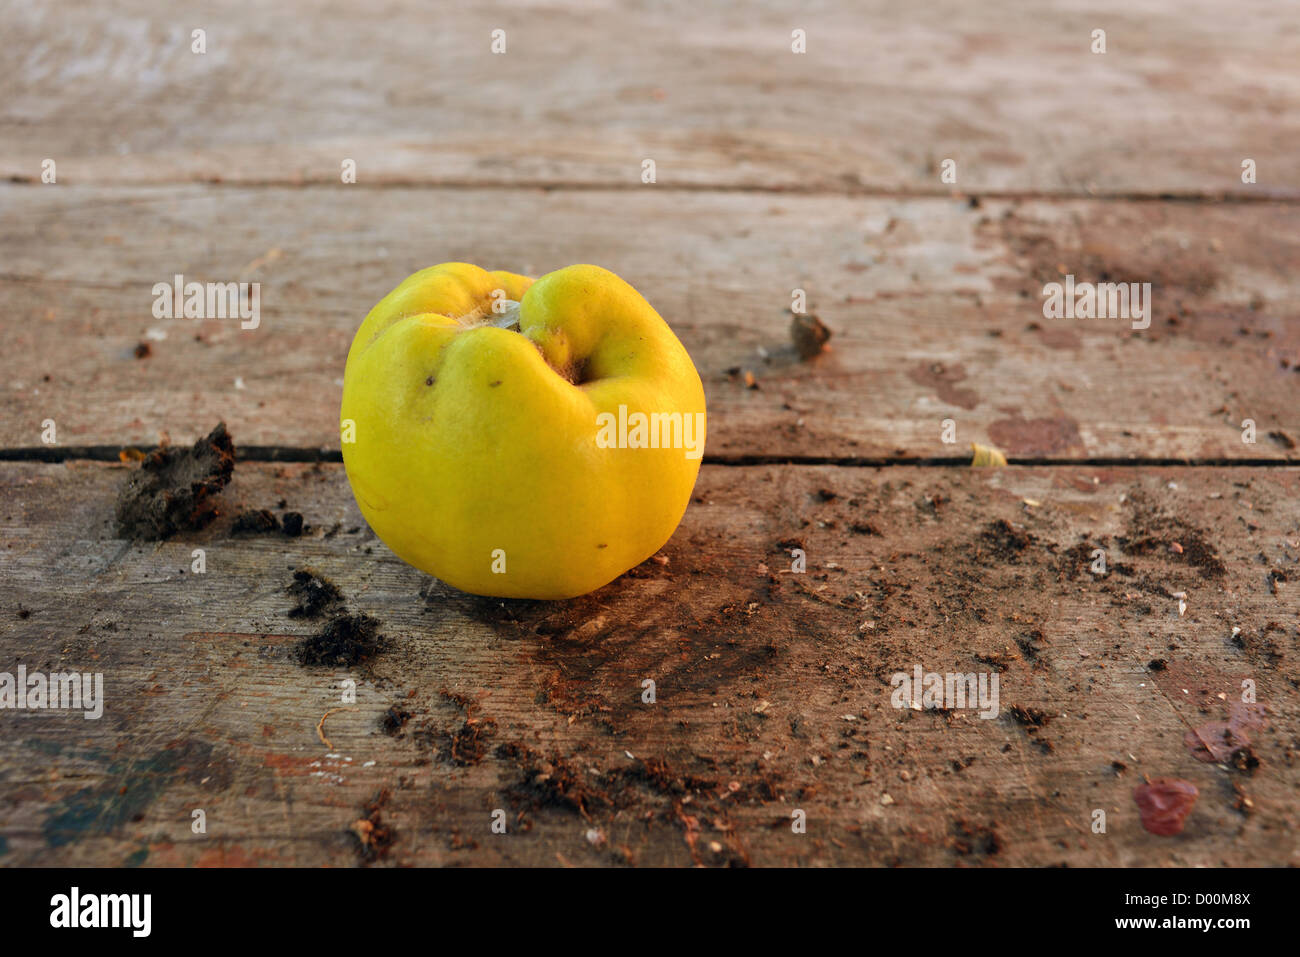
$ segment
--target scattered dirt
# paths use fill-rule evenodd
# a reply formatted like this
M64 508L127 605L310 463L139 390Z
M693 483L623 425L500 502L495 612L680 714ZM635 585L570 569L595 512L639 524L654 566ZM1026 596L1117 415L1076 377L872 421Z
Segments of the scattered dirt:
M296 598L296 605L288 613L290 618L317 618L332 608L342 604L343 597L336 585L310 568L301 568L293 572L293 581L287 590L291 597Z
M604 695L591 691L580 683L570 679L559 669L551 672L543 681L538 697L538 702L548 704L559 713L573 720L579 718L609 714L612 709L607 699Z
M441 736L440 759L460 767L477 765L487 753L487 739L495 734L496 722L489 718L479 717L480 703L465 696L444 690L440 692L443 698L457 705L465 714L464 720L460 727Z
M1274 667L1280 666L1286 658L1280 644L1280 638L1287 630L1277 621L1270 621L1258 629L1249 628L1239 632L1233 639L1234 644L1251 655ZM1296 687L1300 687L1300 683L1293 672L1287 679Z
M164 446L155 449L145 457L139 469L129 477L119 496L116 513L119 532L123 537L136 540L164 540L180 532L202 529L219 514L218 496L230 481L234 468L235 448L223 422L188 449Z
M521 777L503 791L515 812L526 828L532 814L548 809L562 809L592 823L612 824L625 809L635 807L642 821L662 821L679 829L695 863L716 866L748 866L749 856L730 822L731 810L739 804L758 805L782 799L785 791L777 774L765 773L734 780L686 773L662 758L629 759L627 766L601 770L554 751L543 753L516 741L499 745L494 755L518 768ZM634 863L630 851L623 847L615 859L619 863ZM812 799L816 789L808 788L790 796ZM707 831L712 839L702 839Z
M1268 433L1268 437L1282 447L1288 450L1294 450L1297 446L1296 441L1288 434L1282 430L1273 430Z
M996 855L1002 850L1003 842L996 829L996 825L987 825L976 824L963 819L954 822L953 831L952 846L957 855L989 857Z
M1014 705L1009 710L1009 715L1012 721L1024 728L1029 739L1042 751L1049 754L1055 751L1055 743L1039 733L1051 721L1053 716L1039 709Z
M499 745L495 752L497 757L515 763L523 776L506 790L507 795L514 805L536 810L547 807L559 807L573 811L588 819L590 809L616 807L617 794L611 794L611 782L603 779L604 775L590 775L555 751L548 757L518 742Z
M1021 632L1013 635L1014 642L1021 651L1024 660L1036 669L1044 669L1048 666L1041 655L1045 639L1041 629L1034 629L1027 632ZM1024 714L1029 715L1028 710Z
M752 786L748 791L737 782L735 787L721 784L718 780L681 772L662 759L652 758L630 762L628 767L602 771L580 767L556 752L544 755L516 741L497 747L497 756L515 763L524 775L511 790L512 797L523 800L531 810L551 806L568 808L587 818L594 809L624 807L635 797L633 788L642 787L661 797L673 799L689 798L693 801L708 798L711 792L742 801L757 795ZM758 796L769 801L777 796L770 787L760 789Z
M1005 804L991 813L983 798L992 754L1009 753L1033 775L1062 773L1052 787L1076 800L1082 789L1139 776L1109 750L1077 771L1090 746L1088 712L1117 674L1160 661L1149 679L1197 690L1177 675L1185 658L1254 659L1264 646L1227 646L1232 624L1248 635L1267 634L1289 655L1288 632L1267 633L1243 611L1218 624L1205 617L1193 647L1187 630L1208 605L1201 590L1181 622L1167 597L1183 575L1200 573L1196 533L1215 536L1236 579L1243 548L1222 533L1236 511L1227 493L1216 499L1176 474L1136 483L1096 469L1097 482L1005 491L961 473L852 480L833 470L793 478L773 471L788 509L742 553L726 527L698 529L597 594L559 603L465 597L433 581L419 586L428 622L440 627L448 614L469 615L493 630L492 653L523 664L508 696L490 695L482 667L467 668L440 702L397 694L375 727L413 751L417 767L439 763L469 787L489 789L509 812L511 833L536 828L551 836L578 825L576 846L562 851L573 862L602 857L616 863L745 864L755 819L789 831L791 809L802 806L816 822L856 786L872 803L887 791L898 806L861 831L838 817L822 856L910 864L1010 865L1042 849ZM977 660L1003 675L1003 719L979 722L969 712L897 712L889 707L889 675L896 670L970 671ZM1277 741L1267 740L1267 769L1253 777L1228 773L1205 813L1237 815L1254 799L1259 821L1273 821ZM915 799L915 786L902 782L941 777L950 808L912 832L900 811ZM745 503L716 479L699 491L707 507L735 510ZM1279 550L1246 575L1271 609L1261 577L1287 561ZM1162 736L1165 758L1188 764L1181 729ZM1168 524L1194 496L1198 526ZM1060 861L1078 862L1078 840L1062 837ZM1106 550L1107 575L1089 573L1094 548ZM1213 719L1217 701L1178 698ZM659 707L640 697L645 677L656 681ZM1263 515L1277 500L1252 491L1249 501ZM1062 598L1097 614L1061 617ZM807 551L806 573L791 571L793 548ZM1230 765L1247 767L1259 758L1238 747ZM1232 780L1252 787L1250 798L1227 792ZM323 614L346 610L337 594ZM852 528L868 519L876 538Z
M1023 551L1035 543L1035 537L1022 528L1014 525L1005 519L999 519L986 525L977 542L989 550L992 558L1000 561L1016 562Z
M1120 546L1127 555L1152 555L1176 564L1185 564L1196 568L1204 578L1220 578L1226 575L1226 566L1204 531L1182 519L1165 513L1140 493L1135 493L1131 498L1133 510L1127 525L1126 534L1118 539Z
M270 510L264 509L244 510L236 516L232 525L231 534L235 535L243 533L260 534L279 531L280 527L279 521Z
M1032 708L1027 708L1020 705L1014 705L1009 710L1010 715L1016 722L1030 731L1035 731L1049 724L1053 717L1040 709Z
M294 650L295 659L302 665L321 665L341 667L352 667L372 659L388 646L387 639L379 633L379 621L368 615L340 614L327 622L323 630L298 642Z
M394 705L389 707L381 718L380 723L381 728L385 734L391 737L399 737L412 716L410 712L398 706Z
M246 534L270 534L279 532L290 538L301 537L306 526L301 512L283 512L283 524L270 509L248 509L239 513L232 522L231 536Z
M990 221L1007 247L1020 260L1015 277L1001 281L1004 287L1017 288L1035 298L1041 298L1042 286L1049 282L1060 282L1065 274L1073 274L1077 282L1152 283L1153 294L1161 293L1164 302L1178 295L1205 296L1219 283L1218 263L1210 252L1192 252L1169 241L1133 242L1127 238L1132 235L1149 236L1149 231L1124 224L1118 220L1138 211L1111 208L1075 224L1074 228L1064 231L1059 224L1034 221L1017 208L1008 209L1000 219Z

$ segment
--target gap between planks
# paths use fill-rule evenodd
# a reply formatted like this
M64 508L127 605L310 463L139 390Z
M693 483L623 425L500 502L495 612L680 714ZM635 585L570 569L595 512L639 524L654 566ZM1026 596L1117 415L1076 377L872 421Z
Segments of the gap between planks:
M1007 467L1154 468L1288 468L1300 465L1299 459L1207 457L1199 458L1145 457L1141 458L1111 457L1009 457ZM971 454L954 456L922 457L888 456L884 457L759 455L703 456L701 464L722 467L745 467L782 465L812 467L884 468L889 467L970 468ZM0 449L0 462L29 462L54 464L71 461L119 462L121 450L129 445L67 447L20 447ZM290 463L342 463L342 450L250 445L236 450L236 461Z
M981 189L947 190L930 188L854 186L834 187L771 184L657 183L653 184L544 180L426 180L399 178L382 178L347 184L347 189L374 190L396 189L417 190L475 190L565 192L634 192L649 189L673 193L703 193L806 196L819 197L956 200L973 198L994 201L1174 203L1240 205L1260 203L1300 205L1300 193L1290 189L1264 189L1248 191L1170 190L1029 190ZM332 178L298 178L236 179L202 177L161 179L145 184L130 180L94 179L82 181L62 179L60 185L89 188L126 188L144 190L189 186L223 187L241 189L307 189L339 186ZM43 187L36 176L12 175L5 181L10 185Z

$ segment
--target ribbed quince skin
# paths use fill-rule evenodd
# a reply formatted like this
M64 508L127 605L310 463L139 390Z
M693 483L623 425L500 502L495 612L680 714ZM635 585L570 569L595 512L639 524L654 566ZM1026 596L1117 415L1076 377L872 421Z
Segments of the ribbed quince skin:
M684 514L698 473L704 441L705 405L702 383L689 355L664 320L634 288L610 271L591 265L573 265L536 279L454 262L417 271L379 302L362 323L348 353L340 412L345 468L360 510L376 534L403 560L463 591L493 596L560 600L590 592L653 555L666 543Z

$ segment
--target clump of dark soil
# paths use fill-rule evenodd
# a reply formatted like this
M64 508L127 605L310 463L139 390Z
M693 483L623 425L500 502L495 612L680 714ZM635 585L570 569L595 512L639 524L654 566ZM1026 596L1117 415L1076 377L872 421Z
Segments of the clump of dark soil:
M335 667L353 667L370 661L389 647L390 642L380 631L380 621L369 615L348 613L342 594L334 584L309 568L300 568L294 572L293 581L286 590L298 602L288 613L290 618L316 618L330 614L321 631L297 641L292 654L298 663L305 666L319 665Z
M180 532L201 529L211 522L219 512L217 499L233 475L235 448L224 423L219 423L210 434L187 449L167 446L156 448L145 457L140 468L131 475L120 493L116 511L117 528L123 537L138 540L164 540Z
M299 569L294 572L294 580L287 590L291 597L295 597L297 604L289 612L290 618L315 618L321 616L325 611L342 602L342 595L337 586L311 569Z
M1277 666L1284 660L1284 654L1276 635L1286 633L1284 628L1279 622L1269 621L1260 629L1248 629L1234 636L1232 640L1233 644L1254 656L1262 658L1271 666Z
M297 512L285 512L283 516L283 525L270 509L247 509L237 515L232 525L231 535L248 534L267 534L281 532L288 537L301 537L305 527L303 516Z
M278 520L270 510L264 509L249 509L238 514L233 522L231 533L236 534L246 533L259 534L278 531L280 527Z
M957 820L953 826L952 848L959 855L995 856L1003 849L1003 842L995 826L988 826L964 820Z
M1025 660L1035 668L1047 668L1042 658L1041 653L1046 640L1040 628L1017 634L1012 638L1020 649Z
M1094 560L1092 552L1106 543L1100 539L1095 543L1087 539L1082 539L1060 552L1057 568L1058 580L1074 581L1082 575L1088 575L1095 578L1105 578L1110 569L1105 573L1092 573Z
M1203 577L1210 578L1226 576L1226 566L1202 530L1177 517L1164 514L1138 496L1134 496L1135 510L1126 530L1127 534L1117 540L1123 550L1128 555L1154 555L1168 561L1187 564L1198 569Z
M522 773L522 778L507 790L507 794L517 802L523 802L532 808L559 807L571 810L587 819L589 810L613 807L616 799L609 793L605 775L590 775L555 752L547 757L519 743L500 744L495 753L498 757L515 763Z
M301 665L319 665L353 667L378 655L387 645L387 639L378 632L379 622L371 616L364 615L341 614L329 620L318 634L304 638L295 647L295 658Z
M643 784L657 794L671 796L697 795L702 792L718 788L719 782L710 778L703 778L687 773L679 771L668 764L665 760L651 757L646 759L621 774L625 779ZM739 789L730 793L739 794Z
M447 735L439 754L440 759L461 767L477 765L487 753L487 741L495 732L496 724L492 719L469 716L459 728Z
M399 737L412 716L410 712L395 705L388 708L380 720L380 726L384 733L392 737Z
M389 825L383 822L381 812L391 796L387 789L382 789L362 809L362 817L354 822L349 832L355 842L355 849L358 856L364 863L371 863L385 856L396 839L396 831Z
M1042 751L1049 754L1055 750L1055 745L1051 740L1041 734L1042 729L1049 724L1053 716L1039 709L1014 704L1009 710L1009 718L1024 729L1029 739Z
M988 549L996 559L1001 561L1014 562L1022 552L1036 541L1033 535L1002 518L987 524L976 541L982 549Z
M1010 716L1019 724L1029 729L1036 730L1046 726L1051 720L1051 715L1039 709L1015 705L1010 708Z
M477 765L487 753L487 739L495 734L496 722L489 718L483 718L478 715L480 704L469 697L444 690L440 693L444 698L458 706L465 713L464 721L458 729L441 735L441 744L438 756L442 760L461 767Z
M790 328L790 336L795 349L802 360L808 360L817 356L826 348L826 344L831 337L831 333L817 315L798 314L793 316Z

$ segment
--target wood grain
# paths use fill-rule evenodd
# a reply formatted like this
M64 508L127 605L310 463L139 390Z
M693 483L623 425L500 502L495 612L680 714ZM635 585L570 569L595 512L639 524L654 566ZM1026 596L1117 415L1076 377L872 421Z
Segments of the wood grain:
M537 273L589 260L613 269L642 291L676 330L699 367L709 404L711 457L959 457L972 441L989 442L1024 460L1139 459L1286 459L1300 438L1300 292L1298 220L1287 205L1215 206L1118 202L1017 202L699 194L387 189L0 187L0 303L9 333L0 368L8 393L0 418L0 447L39 447L43 421L55 420L61 446L155 444L163 434L188 443L225 418L238 444L338 449L337 418L345 353L361 316L403 277L428 264L455 259ZM1081 281L1151 282L1153 323L1142 332L1123 319L1044 319L1042 290L1068 271ZM155 320L153 285L179 274L199 282L261 282L261 325L245 331L236 320ZM834 332L830 351L810 362L796 362L787 333L795 288ZM1257 422L1257 442L1243 444L1242 421ZM956 423L956 444L942 443L942 421Z
M958 189L1014 193L1298 196L1300 159L1297 155L1300 40L1294 9L1262 0L1225 4L1201 0L1170 5L1159 0L1038 5L1029 16L1020 4L943 2L904 8L888 3L747 4L744 10L680 0L634 6L573 0L523 5L490 3L455 9L411 3L219 3L157 5L144 0L123 0L66 14L40 5L9 3L0 8L9 54L0 67L0 176L39 183L43 159L55 158L62 183L152 183L184 181L338 183L343 159L356 160L361 183L534 184L637 188L646 157L665 187L949 192L939 175L944 159L956 160ZM1242 185L1241 162L1249 157L1258 164L1258 184ZM492 30L506 30L506 54L491 54ZM207 30L207 53L191 52L193 29ZM1107 53L1090 53L1095 29L1107 30ZM807 53L790 52L795 28L807 31Z
M456 594L395 559L363 526L338 465L239 465L226 509L286 505L307 516L307 535L229 538L229 513L203 532L157 545L115 539L110 516L124 466L12 463L0 466L6 593L0 613L0 669L101 671L108 705L98 722L67 714L7 711L0 743L0 861L6 864L537 864L1296 865L1297 612L1295 563L1300 552L1299 469L963 468L705 467L687 518L662 555L593 595L566 603L499 602ZM319 625L288 617L291 572L306 565L336 582L350 611L376 616L391 646L353 670L298 665L292 646ZM1001 714L989 721L966 711L894 710L891 673L924 670L999 673ZM1245 772L1196 761L1183 740L1189 729L1220 719L1250 678L1269 713L1251 748L1258 765ZM1162 839L1140 829L1131 793L1146 775L1191 779L1201 792L1183 835ZM355 835L362 819L392 842L370 856ZM1092 547L1108 550L1108 575L1090 573ZM807 573L791 575L791 547L806 549ZM410 714L400 729L382 730L388 708ZM207 574L189 573L193 548L206 550ZM490 832L495 808L507 812L508 834ZM192 810L207 812L207 834L191 833ZM807 834L791 833L793 810L807 812ZM1093 809L1107 811L1106 833L1091 832ZM641 703L643 680L656 681L657 703ZM341 701L346 678L357 681L356 705Z

